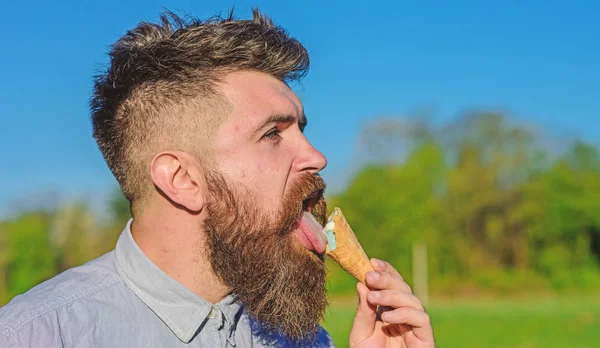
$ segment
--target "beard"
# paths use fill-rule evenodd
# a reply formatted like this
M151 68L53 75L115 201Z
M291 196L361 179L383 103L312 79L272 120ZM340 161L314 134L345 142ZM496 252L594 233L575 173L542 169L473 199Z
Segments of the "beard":
M319 191L318 200L311 212L322 225L326 222L327 206L322 195L325 185L319 176L310 174L303 176L291 186L278 213L270 214L260 207L258 198L247 192L235 192L222 175L214 173L208 177L208 185L212 199L207 205L207 217L204 222L204 228L207 234L207 253L214 273L242 303L248 315L269 331L280 333L295 341L315 339L329 302L325 289L326 275L324 256L316 254L302 246L293 234L303 210L303 203L312 192Z

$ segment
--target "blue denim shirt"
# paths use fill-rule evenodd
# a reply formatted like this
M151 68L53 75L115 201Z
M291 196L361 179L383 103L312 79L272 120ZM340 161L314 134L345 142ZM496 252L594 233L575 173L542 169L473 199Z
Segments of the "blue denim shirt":
M303 346L332 347L333 343L327 332L321 328L315 341L301 344L291 342L278 333L267 330L261 324L245 314L243 307L234 296L230 295L214 305L195 294L178 282L171 278L148 259L135 242L130 231L131 219L120 237L114 250L84 265L70 269L16 297L8 304L0 309L0 347L14 348L35 347L51 348L56 347L145 347L274 347Z

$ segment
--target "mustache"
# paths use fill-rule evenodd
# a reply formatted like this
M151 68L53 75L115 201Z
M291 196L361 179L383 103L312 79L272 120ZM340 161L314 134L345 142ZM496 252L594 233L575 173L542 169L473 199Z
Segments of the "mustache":
M283 198L282 204L280 210L274 214L273 218L267 226L271 229L279 231L274 237L278 236L280 237L285 236L293 231L304 210L304 201L308 199L313 200L312 214L321 225L325 225L327 218L327 206L324 197L324 193L326 189L326 184L319 174L304 173L293 182L289 187L288 191ZM231 188L224 176L216 172L207 173L207 181L212 198L209 200L208 209L210 215L214 215L218 212L227 211L227 207L238 206L244 215L251 216L257 215L257 206L240 206L236 204L243 191L236 192L233 185ZM231 229L237 222L237 218L236 214L218 214L221 226L228 225ZM215 197L219 198L215 202Z
M298 183L299 187L302 191L298 195L302 197L302 202L305 202L307 200L314 200L313 204L314 203L323 198L324 192L326 188L326 185L323 179L317 174L306 174L306 176L301 178Z

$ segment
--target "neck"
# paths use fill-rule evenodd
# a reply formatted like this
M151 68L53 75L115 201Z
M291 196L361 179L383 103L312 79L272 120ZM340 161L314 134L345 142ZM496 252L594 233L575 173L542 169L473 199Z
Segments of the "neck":
M200 227L199 219L200 215L193 215L186 211L174 208L166 210L148 212L134 219L132 223L131 230L135 242L148 258L169 276L183 285L202 298L212 303L216 303L223 299L229 292L212 270L208 257L205 252L205 233Z

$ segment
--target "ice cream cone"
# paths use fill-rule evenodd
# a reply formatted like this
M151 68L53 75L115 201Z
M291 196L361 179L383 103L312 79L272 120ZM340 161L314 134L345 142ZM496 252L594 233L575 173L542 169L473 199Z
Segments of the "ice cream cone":
M335 207L330 216L324 231L328 241L326 248L326 254L339 264L345 270L357 279L361 283L365 284L365 276L367 272L374 270L371 265L369 259L347 221L340 208Z

